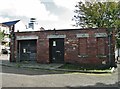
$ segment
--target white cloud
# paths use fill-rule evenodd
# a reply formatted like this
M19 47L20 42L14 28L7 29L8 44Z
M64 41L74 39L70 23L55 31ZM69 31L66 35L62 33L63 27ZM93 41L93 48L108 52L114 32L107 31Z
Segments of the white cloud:
M53 0L54 3L58 6L64 7L68 9L73 10L75 9L75 4L76 6L77 2L81 1L79 0Z
M58 20L58 17L55 15L46 10L46 9L45 5L40 2L40 0L1 0L0 3L0 15L3 16L3 15L10 16L21 16L29 18L33 17L38 19L41 20L47 20L54 21Z
M7 18L0 17L0 23L9 21L11 19Z
M59 12L59 13L63 13L59 15L56 15L50 12L48 7L47 10L45 5L46 4L44 4L40 0L0 0L0 22L4 22L12 20L13 21L15 19L21 19L22 21L26 21L26 22L18 24L16 24L16 30L22 30L20 29L24 30L26 28L24 27L28 22L27 23L28 19L28 18L35 17L33 18L37 18L38 23L40 26L38 27L44 27L46 29L52 29L54 28L59 29L64 28L62 29L67 28L73 28L71 24L72 24L72 20L71 22L72 17L74 14L73 9L74 11L75 6L79 0L52 0L52 1L50 0L45 0L47 4L48 1L48 3L53 1L58 7L64 7L60 9L66 8L68 9L65 9L65 13L64 11ZM49 9L53 9L55 8L51 8ZM57 13L57 12L55 12L53 13Z

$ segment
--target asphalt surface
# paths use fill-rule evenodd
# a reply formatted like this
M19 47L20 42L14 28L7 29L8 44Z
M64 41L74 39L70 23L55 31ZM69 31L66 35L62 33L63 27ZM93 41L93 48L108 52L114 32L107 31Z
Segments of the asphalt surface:
M79 73L73 72L75 73L70 73L58 71L51 71L36 69L31 69L19 68L7 67L3 66L5 67L2 67L2 71L1 71L0 75L2 75L2 87L85 87L83 86L90 87L118 87L118 77L119 73L117 70L115 73L99 74L81 73ZM6 57L2 57L1 60L5 60Z

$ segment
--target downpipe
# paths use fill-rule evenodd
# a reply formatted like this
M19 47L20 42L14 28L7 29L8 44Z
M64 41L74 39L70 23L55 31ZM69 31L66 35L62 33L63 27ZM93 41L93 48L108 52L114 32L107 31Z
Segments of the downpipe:
M111 67L111 34L109 32L108 37L108 48L109 54L108 55L109 63L109 67Z

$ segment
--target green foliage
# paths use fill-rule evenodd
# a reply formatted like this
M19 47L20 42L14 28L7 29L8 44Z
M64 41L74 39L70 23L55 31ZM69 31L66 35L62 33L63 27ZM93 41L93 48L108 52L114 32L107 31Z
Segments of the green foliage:
M20 62L19 64L18 62L16 65L17 68L20 68L21 66Z
M97 73L99 69L99 71L102 70L100 71L105 70L109 70L109 68L105 67L107 68L103 67L98 66L100 67L97 66L99 65L94 65L84 64L78 65L80 64L65 64L62 66L58 68L62 69L75 70L85 70L83 71L92 70L94 73L96 71Z
M87 2L85 4L81 2L80 2L74 7L76 7L75 14L73 20L75 20L76 24L75 26L78 26L86 28L87 27L100 27L109 28L113 27L118 28L120 27L120 2L97 2L93 3Z
M4 37L4 33L0 31L0 42Z
M120 48L120 39L116 39L117 42L116 45L117 48Z

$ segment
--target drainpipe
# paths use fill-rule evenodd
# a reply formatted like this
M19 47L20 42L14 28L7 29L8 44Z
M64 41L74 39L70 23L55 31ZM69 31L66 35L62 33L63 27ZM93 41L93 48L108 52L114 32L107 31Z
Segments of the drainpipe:
M109 68L111 65L111 34L109 32L108 37L108 47L109 55L108 53L109 63Z

